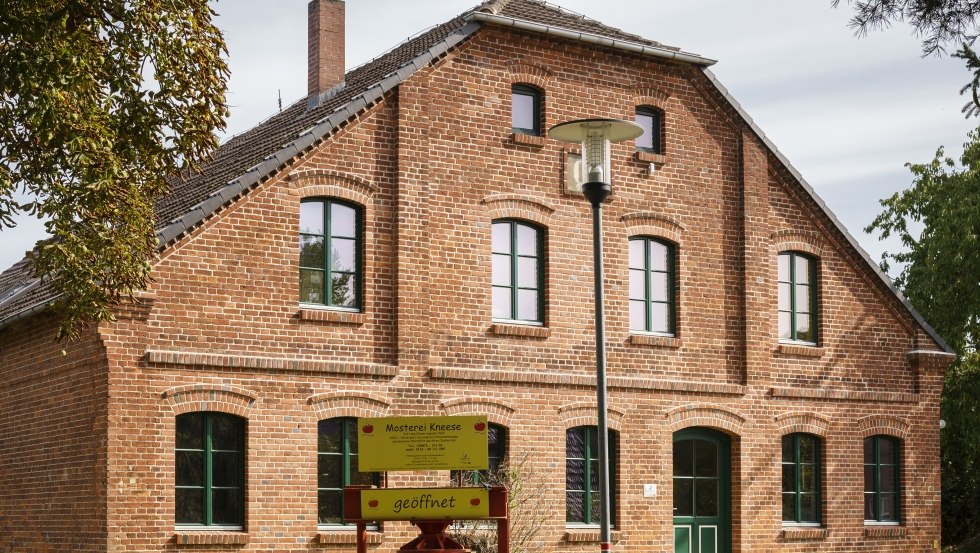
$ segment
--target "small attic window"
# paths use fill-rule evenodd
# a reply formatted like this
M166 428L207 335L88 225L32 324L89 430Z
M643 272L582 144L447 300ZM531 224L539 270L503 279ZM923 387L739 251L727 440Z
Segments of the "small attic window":
M644 131L642 135L636 139L636 148L638 151L656 154L663 154L662 140L663 124L663 112L655 108L647 106L640 106L636 108L635 117L635 122L642 127Z
M541 90L526 84L513 84L512 89L512 133L523 134L537 136L541 136Z

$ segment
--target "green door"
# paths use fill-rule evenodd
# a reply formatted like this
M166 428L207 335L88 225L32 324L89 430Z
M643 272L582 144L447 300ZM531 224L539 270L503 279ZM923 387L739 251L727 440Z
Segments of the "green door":
M675 433L673 439L673 517L675 553L731 553L731 526L730 443L728 437L719 432L704 428L690 428Z

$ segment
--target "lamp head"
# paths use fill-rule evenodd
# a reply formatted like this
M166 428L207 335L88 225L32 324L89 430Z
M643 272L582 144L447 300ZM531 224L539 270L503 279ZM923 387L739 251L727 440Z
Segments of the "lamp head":
M562 141L581 144L582 150L581 179L583 183L583 191L594 205L605 200L611 192L610 144L636 138L643 133L643 128L632 122L614 119L599 118L576 120L556 125L549 130L548 134L551 138ZM594 200L590 194L590 189L596 191L600 189L604 192Z

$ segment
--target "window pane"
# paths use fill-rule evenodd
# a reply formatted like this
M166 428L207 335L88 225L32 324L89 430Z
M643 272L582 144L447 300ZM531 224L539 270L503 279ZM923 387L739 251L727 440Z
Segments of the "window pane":
M713 443L707 441L699 440L695 442L695 452L696 458L695 462L696 476L703 477L714 477L718 475L718 466L717 462L718 456L717 446Z
M778 283L778 309L782 311L788 311L792 309L791 298L791 285L788 283Z
M650 330L654 332L669 332L668 308L668 304L658 303L653 303L651 306L651 326Z
M492 251L496 253L511 253L511 246L510 231L511 227L510 223L504 222L499 223L494 223L492 226Z
M531 227L523 225L516 225L517 239L517 254L525 256L537 256L537 231Z
M791 339L791 313L782 311L778 313L779 327L779 339Z
M695 514L698 516L717 516L718 512L718 488L716 479L695 479Z
M212 520L213 524L238 524L242 522L242 515L241 492L235 489L212 490Z
M646 299L646 272L642 270L631 269L629 272L630 278L630 284L629 295L630 299L641 300Z
M645 269L645 260L644 253L646 241L641 239L633 239L629 241L629 267L635 269Z
M782 453L781 460L784 462L795 462L794 439L794 435L787 435L782 437Z
M686 441L674 442L673 447L673 476L693 476L694 472L694 440L684 440Z
M639 330L644 331L648 330L646 327L646 304L642 301L630 301L630 328L633 330Z
M591 517L589 520L589 522L594 524L599 522L601 517L600 511L601 512L600 496L597 492L593 492L595 493L590 494L591 502Z
M204 524L204 489L177 489L175 496L175 522L178 524Z
M874 465L864 465L864 492L872 492L876 491L876 484L875 480L876 472Z
M537 289L538 285L538 273L537 260L533 258L520 257L518 260L518 286L528 288L532 288Z
M881 476L880 480L881 492L893 492L897 491L895 485L896 467L892 466L881 466Z
M881 521L893 521L898 520L897 505L897 495L893 494L881 494Z
M518 319L525 321L539 321L538 306L538 293L533 290L518 290Z
M673 487L673 498L674 516L693 516L694 512L694 480L689 478L674 478Z
M794 256L796 268L795 277L795 282L798 284L805 284L810 283L810 261L805 257L798 255Z
M780 254L778 258L778 280L784 282L789 282L791 277L790 270L790 254Z
M343 487L343 476L342 467L343 455L318 455L318 488L336 488L338 489Z
M492 254L492 284L499 286L512 286L511 278L512 274L511 267L512 256L503 254Z
M314 303L321 304L325 303L323 291L324 282L323 278L324 272L316 270L300 270L300 301L306 303Z
M875 494L866 493L864 496L864 516L865 520L877 520L877 512L875 504Z
M354 274L348 273L336 273L332 275L332 292L331 305L343 307L356 307L355 282Z
M319 201L301 202L300 217L300 233L311 234L316 234L323 235L323 203Z
M882 464L895 464L895 452L894 443L892 440L885 438L878 438L879 458L879 462Z
M669 250L667 246L661 243L654 241L650 241L650 269L656 271L668 271L668 254Z
M808 436L800 436L800 461L804 463L816 463L818 442L816 438Z
M534 130L536 127L535 120L534 97L530 95L514 92L512 95L512 128L517 129Z
M353 418L345 418L344 420L346 424L343 425L346 430L346 438L348 445L348 450L350 454L355 456L358 452L357 431L357 420Z
M807 314L797 314L796 316L797 334L795 339L803 341L814 341L814 335L811 326L811 315Z
M589 463L590 470L589 473L589 490L599 490L599 473L600 473L598 460L590 460Z
M651 299L654 301L668 301L669 297L669 285L667 275L666 273L651 273Z
M874 454L874 437L864 439L864 463L875 463Z
M566 522L584 522L584 492L566 492Z
M642 113L636 113L635 121L643 130L643 134L635 140L637 148L650 149L653 147L653 120L650 115Z
M330 221L331 229L331 236L338 237L356 238L356 213L355 209L341 204L333 203L331 206L331 217Z
M566 458L584 459L585 454L585 447L583 438L583 434L579 428L567 430L566 433Z
M374 472L356 472L356 461L357 457L351 457L351 478L347 485L361 485L370 486L375 484L376 480Z
M795 510L795 494L785 493L782 496L782 520L788 522L797 522Z
M338 524L342 523L342 492L338 490L334 491L319 490L318 495L318 522L321 524Z
M321 420L318 424L318 452L336 452L338 453L342 451L341 437L342 419L335 418L333 419Z
M807 313L811 312L811 287L808 285L796 285L796 311L799 313Z
M801 475L801 487L800 491L809 493L816 492L816 471L814 465L801 465L800 469Z
M496 318L503 318L508 319L513 318L512 311L512 292L510 288L504 288L494 287L492 293L492 315Z
M239 451L243 450L241 441L242 435L242 423L237 419L229 415L211 414L212 440L212 449L226 451Z
M801 503L801 522L818 522L816 495L812 494L804 494L800 497Z
M218 487L241 487L240 477L241 469L240 454L236 453L214 453L212 456L212 485Z
M324 241L322 237L310 235L300 235L300 266L321 269L324 267Z
M332 270L336 271L355 272L355 258L356 242L350 239L334 238L332 241L331 264Z
M203 413L190 413L176 417L176 449L204 449L203 434Z
M784 464L782 467L782 492L796 492L795 465L789 464Z
M175 454L175 481L177 486L204 486L204 452L200 451L177 451Z

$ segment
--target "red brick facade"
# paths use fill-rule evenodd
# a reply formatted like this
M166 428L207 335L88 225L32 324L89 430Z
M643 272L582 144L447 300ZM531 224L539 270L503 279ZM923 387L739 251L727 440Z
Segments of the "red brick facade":
M0 551L211 551L290 552L353 550L352 533L317 530L317 421L331 417L483 414L508 429L508 455L530 455L551 512L538 551L569 552L595 550L598 531L565 526L564 431L596 422L590 212L583 197L562 193L564 144L548 139L515 139L510 132L510 87L523 81L544 90L544 126L585 117L632 118L637 105L654 105L665 110L664 155L652 176L630 142L612 146L614 195L604 208L610 427L619 432L615 552L672 551L672 433L690 427L714 428L732 439L732 551L932 551L939 540L939 399L944 368L951 359L881 282L812 198L700 70L689 65L488 25L443 58L421 69L350 123L164 251L154 265L153 283L138 303L61 352L52 341L53 318L36 316L0 329ZM174 526L174 428L176 415L193 411L225 411L247 419L246 512L243 532L183 532ZM364 208L363 308L357 313L301 308L298 302L298 212L303 197L340 197ZM491 321L491 221L517 217L545 228L545 326L532 328ZM639 235L664 237L677 245L677 330L674 338L630 334L628 315L627 239ZM783 526L780 508L780 438L791 432L813 433L823 439L823 523L819 528ZM776 258L784 250L806 251L818 260L820 339L816 348L777 343ZM863 519L862 439L879 433L901 439L902 521L898 526L868 526ZM415 535L407 524L394 523L371 535L373 551L392 552ZM444 485L446 473L389 473L387 486ZM659 484L656 498L643 497L645 483Z

